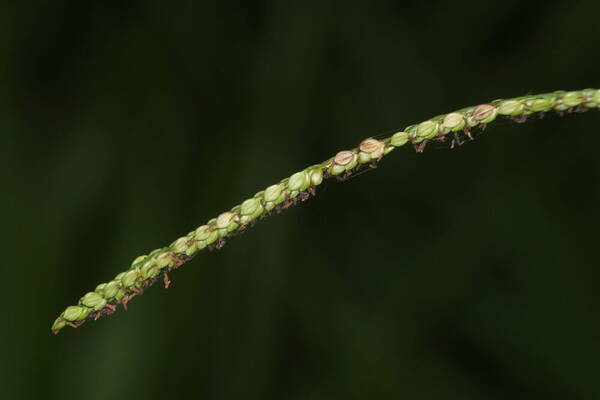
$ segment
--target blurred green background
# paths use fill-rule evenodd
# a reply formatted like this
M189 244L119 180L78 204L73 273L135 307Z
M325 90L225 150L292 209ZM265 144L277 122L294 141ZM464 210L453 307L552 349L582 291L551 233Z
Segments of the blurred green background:
M134 257L167 244L272 183L374 135L387 134L438 114L498 98L598 86L599 3L562 1L444 2L435 1L171 2L151 1L63 1L5 4L0 18L1 130L3 304L2 398L44 399L187 398L218 399L386 399L600 399L600 342L598 257L600 112L560 117L554 114L519 125L505 119L494 123L474 141L450 152L445 144L431 144L423 155L404 147L386 158L378 169L341 183L326 183L317 198L264 221L219 251L201 254L173 274L170 290L155 286L130 303L130 309L54 336L48 328L58 314L89 290L127 268Z

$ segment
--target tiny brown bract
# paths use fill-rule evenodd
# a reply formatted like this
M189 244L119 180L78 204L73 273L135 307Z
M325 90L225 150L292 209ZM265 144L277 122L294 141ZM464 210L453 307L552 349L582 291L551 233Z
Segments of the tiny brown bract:
M354 156L354 152L348 150L344 150L337 153L334 159L335 163L339 165L346 165L351 162L351 161Z

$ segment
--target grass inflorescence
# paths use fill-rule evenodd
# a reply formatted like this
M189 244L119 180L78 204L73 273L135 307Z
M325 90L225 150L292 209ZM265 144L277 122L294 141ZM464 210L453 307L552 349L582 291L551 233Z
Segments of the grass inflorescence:
M230 210L222 213L188 234L179 238L166 247L160 248L134 259L128 270L120 273L107 283L101 283L92 291L85 294L77 303L66 308L54 322L51 328L55 334L66 326L78 327L89 319L97 320L116 311L119 305L126 309L128 302L161 278L166 288L170 285L169 273L180 267L202 250L211 250L223 247L225 240L244 231L266 216L282 211L308 199L316 194L317 187L326 179L333 178L343 180L363 168L375 167L383 157L398 147L411 143L417 152L422 152L430 141L447 142L451 149L473 138L471 131L475 127L483 129L501 115L522 123L532 114L543 116L546 112L555 111L560 114L598 109L600 105L600 89L585 89L577 91L558 91L551 93L496 100L435 117L423 122L409 126L385 139L366 138L354 149L340 151L334 157L296 173L261 191Z

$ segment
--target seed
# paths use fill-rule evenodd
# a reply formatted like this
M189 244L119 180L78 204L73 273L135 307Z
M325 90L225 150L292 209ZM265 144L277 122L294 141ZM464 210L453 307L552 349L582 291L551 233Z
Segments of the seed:
M461 130L464 126L465 124L463 115L459 113L450 113L445 116L442 123L442 127L446 129L453 130Z
M231 223L235 216L233 213L229 212L224 212L217 217L216 223L216 227L219 229L223 229L227 228L230 223Z
M533 99L527 102L528 109L535 112L546 111L550 110L554 104L554 99L548 98L541 98L537 99Z
M329 169L329 173L332 175L336 176L339 175L345 171L345 167L343 165L339 165L335 163L333 163Z
M107 284L104 290L104 297L107 299L111 299L116 296L119 290L120 280L118 282L116 281L112 281L108 283Z
M145 260L147 256L146 255L142 255L133 260L131 267L134 268L136 267L136 264L141 264L141 262Z
M68 321L80 321L85 319L89 313L90 309L80 306L69 306L64 312L64 313L63 317Z
M351 162L354 156L354 152L346 150L344 150L337 153L334 159L334 162L339 165L345 165Z
M391 145L396 147L400 147L408 142L408 133L406 132L397 132L392 136L391 141Z
M314 168L310 173L310 177L312 185L317 186L321 184L323 180L323 171L319 168Z
M121 281L122 285L128 288L134 286L140 275L139 270L129 270L121 279Z
M310 179L307 173L303 171L293 174L289 179L288 184L288 188L293 191L301 191L306 189L310 184Z
M567 106L570 107L574 107L578 105L582 102L583 98L578 92L570 92L565 94L562 98L562 103Z
M171 244L171 248L177 253L185 253L188 249L192 243L193 241L192 239L187 237L181 237Z
M210 234L210 227L207 225L203 225L196 229L195 234L195 239L200 241L201 240L206 240Z
M520 101L514 100L508 100L504 101L500 104L498 109L498 113L502 115L516 115L520 114L523 110L523 105Z
M171 251L167 251L158 256L156 260L157 268L161 269L170 266L174 263L174 255ZM210 232L209 235L210 237Z
M417 127L417 136L420 137L428 139L433 137L437 134L437 130L438 128L437 123L436 123L432 121L427 121L420 123Z
M58 317L55 321L51 329L51 330L55 331L55 333L65 327L66 323L65 319L62 317Z
M142 276L143 279L148 279L155 276L159 273L159 269L157 268L157 264L156 260L151 260L147 262L140 268L140 269Z
M248 199L246 200L241 204L240 211L241 214L246 216L251 215L257 210L260 205L260 201L258 199L252 198L253 199Z
M152 258L155 257L164 251L164 248L158 248L152 251L148 254L148 258Z
M265 201L269 202L273 202L274 201L281 195L283 188L281 185L276 184L270 186L266 189L264 193L264 197Z
M95 292L101 295L103 295L104 291L105 286L106 288L107 283L101 283L95 288Z
M82 304L87 307L92 308L96 310L103 308L106 303L106 301L102 296L97 293L93 292L88 292L81 300L81 304Z
M372 158L370 154L361 151L358 155L358 161L360 164L364 164L370 162Z
M472 112L471 117L472 119L477 121L481 121L489 117L496 109L495 107L488 104L483 104L476 107L475 108Z
M383 145L383 143L378 140L371 138L367 138L360 143L359 148L362 151L366 153L371 153L376 151L380 149Z

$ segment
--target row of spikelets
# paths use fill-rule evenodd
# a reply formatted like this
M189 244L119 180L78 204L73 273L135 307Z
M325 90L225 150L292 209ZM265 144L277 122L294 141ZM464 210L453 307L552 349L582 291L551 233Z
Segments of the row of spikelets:
M583 110L600 107L600 90L587 89L569 92L559 91L547 94L526 96L505 100L501 99L436 117L418 124L410 126L386 139L380 140L369 138L362 141L356 149L340 151L332 158L320 164L314 165L258 192L251 198L214 218L190 233L176 240L169 246L155 250L134 260L128 270L119 274L109 282L98 285L95 290L84 295L77 304L67 307L54 322L51 328L55 334L67 325L77 327L87 319L97 319L116 310L116 305L121 304L126 308L128 301L163 275L168 286L167 272L179 267L201 250L221 247L225 238L243 230L273 210L279 211L306 199L315 193L315 189L325 178L346 176L364 165L373 165L394 149L410 142L414 145L436 139L443 140L444 135L453 132L466 131L475 126L483 127L501 115L519 119L538 112Z

